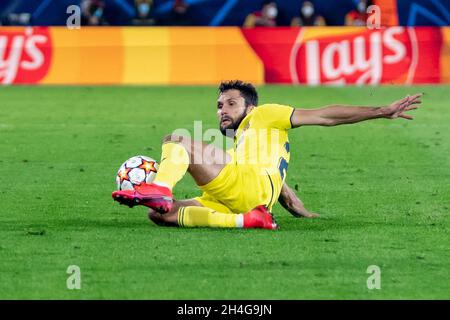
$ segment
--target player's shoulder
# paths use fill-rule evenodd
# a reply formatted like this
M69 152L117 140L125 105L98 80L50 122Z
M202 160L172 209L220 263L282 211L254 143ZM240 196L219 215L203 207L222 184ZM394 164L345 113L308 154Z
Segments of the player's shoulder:
M290 106L281 104L273 103L265 103L267 104L263 104L256 107L255 110L258 112L268 112L273 111L275 112L281 110L279 109L288 108L293 108Z
M291 124L290 120L294 110L294 108L290 106L280 104L271 103L267 104L263 104L257 107L252 111L253 115L253 123L259 123L263 126L281 129L287 129L291 128Z
M256 107L258 108L271 108L286 107L286 105L275 103L264 103L266 104L262 104L258 106Z
M268 104L263 104L258 106L254 109L255 113L255 114L265 116L270 116L274 114L278 114L286 110L291 110L294 108L293 107L285 105L273 103L266 103Z

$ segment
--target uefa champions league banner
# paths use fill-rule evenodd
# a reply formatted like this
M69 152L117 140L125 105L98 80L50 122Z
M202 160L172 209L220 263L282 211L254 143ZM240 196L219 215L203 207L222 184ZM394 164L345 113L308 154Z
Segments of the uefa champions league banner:
M273 83L312 85L358 85L450 83L450 28L416 28L394 27L378 30L369 30L365 28L331 27L313 28L257 28L253 29L225 28L177 28L89 27L73 30L61 27L0 27L0 84L83 84L92 85L115 84L157 84L168 85L215 84L225 79L240 79L258 84Z

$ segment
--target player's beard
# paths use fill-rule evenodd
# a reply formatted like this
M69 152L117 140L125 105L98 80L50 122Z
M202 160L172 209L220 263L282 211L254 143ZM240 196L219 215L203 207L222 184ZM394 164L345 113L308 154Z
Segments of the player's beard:
M243 120L246 116L248 107L246 107L242 114L235 120L228 116L226 116L222 117L221 122L226 119L227 120L229 120L229 124L223 127L220 123L219 125L221 133L226 136L232 138L235 136L236 131Z

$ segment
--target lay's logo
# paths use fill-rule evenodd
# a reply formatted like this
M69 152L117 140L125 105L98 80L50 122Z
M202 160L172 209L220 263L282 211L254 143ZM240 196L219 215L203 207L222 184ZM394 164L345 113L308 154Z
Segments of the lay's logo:
M331 84L377 84L390 81L397 83L412 83L416 71L418 56L417 40L414 29L408 29L401 27L394 27L383 30L371 31L356 34L328 37L303 42L301 38L293 47L290 57L291 75L293 83L305 83L310 85ZM300 31L307 34L307 28Z
M244 35L263 63L265 71L265 82L270 83L286 83L316 85L340 85L353 84L358 85L432 83L437 83L441 81L440 63L441 59L442 35L439 28L416 28L394 27L377 30L371 30L364 28L325 28L305 27L303 28L263 28L251 30L243 30Z
M51 38L47 28L6 28L0 30L0 83L4 84L23 83L38 83L47 73L49 68L52 50Z

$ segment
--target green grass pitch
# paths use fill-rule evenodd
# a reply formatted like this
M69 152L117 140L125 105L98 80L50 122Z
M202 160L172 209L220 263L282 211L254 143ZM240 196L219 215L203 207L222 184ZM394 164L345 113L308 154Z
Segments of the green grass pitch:
M425 92L423 108L412 112L416 120L378 120L348 126L299 128L290 132L291 154L287 182L294 187L308 208L321 214L321 218L310 220L294 218L278 205L273 209L281 230L273 232L261 230L185 229L154 226L148 219L146 209L121 207L111 199L116 171L122 162L133 155L143 154L159 159L161 137L177 128L192 129L194 120L203 120L204 129L217 127L215 103L217 92L214 87L2 87L0 93L0 299L320 299L450 299L449 265L450 185L450 90L449 86L337 88L314 88L279 86L264 86L259 89L261 103L273 102L303 107L315 107L329 104L382 105L414 92ZM200 194L192 179L186 176L175 189L176 198L192 197ZM81 290L68 290L66 285L68 265L78 265L81 270ZM381 290L369 290L366 284L370 264L381 267Z

